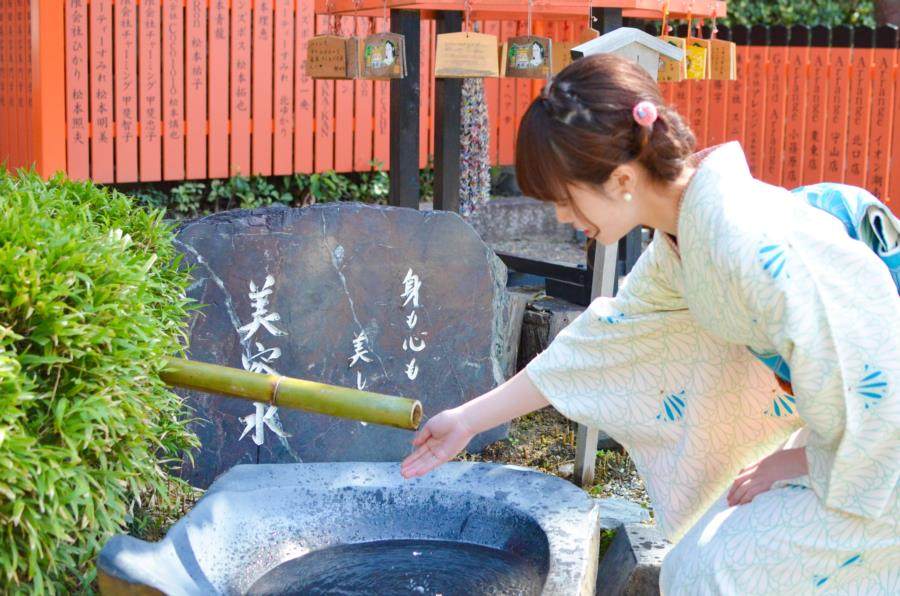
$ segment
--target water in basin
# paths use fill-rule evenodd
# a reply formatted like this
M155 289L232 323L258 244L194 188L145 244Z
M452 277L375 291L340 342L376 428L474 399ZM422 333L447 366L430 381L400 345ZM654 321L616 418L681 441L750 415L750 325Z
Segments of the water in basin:
M506 551L468 543L433 540L386 540L335 546L315 551L277 566L255 582L248 591L248 595L369 596L377 585L378 594L419 594L451 596L500 595L540 595L548 570L539 568L533 561Z

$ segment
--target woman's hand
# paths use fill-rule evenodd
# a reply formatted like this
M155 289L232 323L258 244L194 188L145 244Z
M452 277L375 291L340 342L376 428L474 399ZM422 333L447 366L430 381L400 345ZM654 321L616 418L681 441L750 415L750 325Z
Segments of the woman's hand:
M456 408L441 412L429 420L426 424L415 436L412 444L418 448L401 463L401 475L405 478L411 478L424 475L456 456L469 442L475 434L465 420L462 412Z
M734 506L750 503L756 496L770 489L774 482L804 475L808 473L808 466L804 447L776 451L755 464L741 470L731 487L727 496L728 506Z

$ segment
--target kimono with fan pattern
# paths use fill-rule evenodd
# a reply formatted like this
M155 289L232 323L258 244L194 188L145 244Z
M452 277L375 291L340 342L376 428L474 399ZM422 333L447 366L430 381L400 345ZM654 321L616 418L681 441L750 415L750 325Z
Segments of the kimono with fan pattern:
M660 582L663 594L900 594L900 394L900 299L885 254L900 254L900 246L885 246L880 260L873 247L851 235L840 218L814 205L809 197L754 180L739 144L733 142L715 149L701 162L684 195L679 214L677 242L658 232L615 298L598 298L525 368L530 380L561 413L578 422L601 428L627 448L646 484L658 525L675 544L663 563ZM738 472L778 448L805 446L810 474L781 481L746 505L728 507L724 497ZM898 221L881 206L877 224L890 243L897 242ZM786 393L771 370L789 373L791 393Z

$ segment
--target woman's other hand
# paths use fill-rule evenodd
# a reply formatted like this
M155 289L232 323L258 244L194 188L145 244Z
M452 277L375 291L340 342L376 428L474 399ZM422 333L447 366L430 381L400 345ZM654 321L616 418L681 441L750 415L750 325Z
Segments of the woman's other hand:
M755 464L741 470L731 487L727 496L727 502L730 507L749 503L758 495L769 490L776 481L789 479L808 474L808 467L805 451L803 447L776 451Z
M462 412L455 408L441 412L429 420L413 439L413 445L417 448L401 463L401 475L406 479L424 475L455 457L469 442L475 434L465 420Z

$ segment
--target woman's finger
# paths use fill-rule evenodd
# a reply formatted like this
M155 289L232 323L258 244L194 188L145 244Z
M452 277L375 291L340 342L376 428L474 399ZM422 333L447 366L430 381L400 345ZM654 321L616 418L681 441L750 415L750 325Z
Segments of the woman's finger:
M758 482L754 482L756 483L752 483L742 497L739 504L743 505L751 503L755 497L769 489L763 484Z
M729 499L733 498L734 494L738 488L744 484L748 479L752 477L752 473L746 473L737 476L733 482L729 490L728 495Z
M734 506L740 503L742 498L746 492L748 488L752 482L752 479L748 479L741 483L728 498L728 502L729 506Z
M432 437L430 426L427 423L424 428L417 432L413 439L412 444L417 447L422 445L427 440Z
M438 465L447 460L442 457L442 451L439 446L441 444L436 439L431 438L411 456L411 462L406 468L406 472L411 474L418 475L426 473ZM400 471L403 472L403 467Z
M428 453L427 448L423 447L419 447L411 454L404 459L401 465L401 469L406 468L413 464L426 454Z

